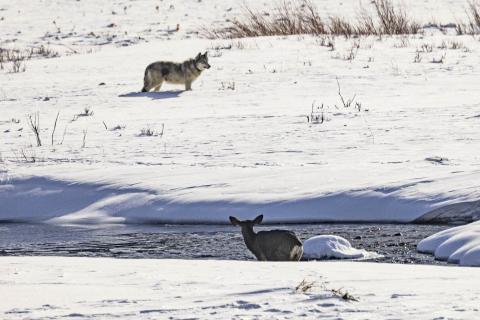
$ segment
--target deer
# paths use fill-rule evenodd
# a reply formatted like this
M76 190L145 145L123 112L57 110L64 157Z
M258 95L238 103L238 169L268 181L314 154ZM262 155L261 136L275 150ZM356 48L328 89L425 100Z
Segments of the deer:
M262 231L255 233L252 227L261 223L263 219L263 215L259 215L253 220L247 220L241 221L231 215L229 219L232 225L241 227L241 231L247 248L252 252L259 261L299 261L303 254L303 245L294 232L286 230L276 230Z

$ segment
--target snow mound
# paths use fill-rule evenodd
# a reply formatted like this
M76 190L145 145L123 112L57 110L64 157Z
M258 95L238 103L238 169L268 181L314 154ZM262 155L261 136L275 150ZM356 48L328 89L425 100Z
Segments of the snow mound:
M379 254L361 249L357 249L353 247L348 240L339 236L331 235L320 235L309 238L304 243L304 252L303 257L307 259L324 259L328 258L347 259L372 259L380 256Z
M480 266L480 221L466 225L452 228L451 228L432 235L418 243L417 248L419 252L434 254L437 259L442 260L446 260L451 263L457 263L464 266Z

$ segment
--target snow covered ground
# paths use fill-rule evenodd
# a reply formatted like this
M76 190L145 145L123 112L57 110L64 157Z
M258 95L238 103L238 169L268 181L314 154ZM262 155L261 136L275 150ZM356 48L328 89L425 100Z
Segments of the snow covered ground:
M2 319L168 319L351 319L477 319L480 313L478 304L480 269L405 265L339 262L274 263L187 260L138 260L44 257L23 258L15 257L1 257L0 262L0 311ZM343 300L342 295L348 294L352 300Z
M382 256L374 252L369 252L363 249L358 249L353 247L348 240L342 237L333 235L318 235L307 239L303 243L304 249L303 258L308 259L318 259L318 260L331 258L340 259L371 259Z
M10 73L8 63L0 74L0 177L1 220L44 221L67 223L174 222L226 223L231 213L244 219L262 211L268 222L343 221L412 221L431 211L454 205L447 220L471 221L478 218L477 201L480 195L478 186L480 155L472 151L478 146L480 113L477 93L480 70L478 62L480 43L475 37L446 34L427 28L425 35L353 39L335 38L335 51L321 45L321 39L307 36L261 38L226 41L200 39L194 32L204 25L222 25L227 18L240 14L241 6L232 1L160 3L158 10L149 1L89 2L59 1L0 3L1 46L20 48L48 43L62 54L60 58L26 60L26 72ZM139 93L145 66L156 59L183 60L203 50L209 50L212 66L194 83L192 92L183 92L181 87L165 86L163 93ZM463 1L428 1L419 5L412 1L405 4L417 18L430 21L430 14L444 23L464 17ZM328 12L354 15L356 7L329 1L317 1L318 7ZM38 148L24 115L37 113L40 117L42 146ZM345 98L356 97L357 107L343 108L338 95L337 78ZM320 125L306 122L313 106L315 114L324 114L326 121ZM52 135L56 113L60 113L52 145ZM256 3L265 11L272 3ZM153 136L140 136L147 128L153 132ZM457 205L467 207L459 215L455 209ZM413 63L418 51L422 61ZM444 56L444 63L431 63ZM79 14L70 14L71 5Z
M333 51L319 38L307 36L276 37L233 40L206 40L197 35L202 26L224 26L227 19L241 15L241 6L235 0L135 1L0 0L0 48L22 48L46 46L61 57L25 61L25 72L13 73L11 63L0 65L0 221L46 222L64 224L102 224L143 222L226 223L229 215L247 219L263 212L266 222L362 221L426 221L467 222L479 219L480 179L478 144L480 137L478 87L480 73L478 37L460 36L428 28L423 35L388 37L336 38ZM162 260L121 260L77 258L1 257L0 262L0 311L2 319L85 318L160 319L290 318L401 319L478 319L479 269L340 262L280 263ZM193 85L193 92L166 85L161 93L140 93L145 65L157 60L183 60L208 49L211 66ZM478 260L478 223L444 232L427 240L418 248L462 264L459 253L475 252L470 256ZM406 9L422 21L448 23L464 19L465 0L420 1L407 0ZM356 5L330 0L314 0L322 12L354 17ZM38 146L25 118L38 112L42 145ZM247 0L245 4L271 12L272 2ZM338 84L342 95L358 102L347 109L341 105ZM311 114L324 117L324 123L308 123ZM346 301L337 295L347 293L359 301Z
M442 260L446 260L451 263L457 263L466 266L480 266L480 222L474 222L474 223L445 230L431 236L419 242L417 246L418 251L427 253L434 254L437 259Z

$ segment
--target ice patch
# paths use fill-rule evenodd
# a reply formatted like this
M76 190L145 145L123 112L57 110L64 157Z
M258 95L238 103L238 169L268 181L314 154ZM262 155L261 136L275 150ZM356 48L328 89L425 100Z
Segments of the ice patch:
M320 236L315 236L308 239L304 242L304 253L303 257L307 259L326 259L330 258L343 259L371 259L381 256L374 252L370 252L363 249L357 249L351 246L349 241L341 237L333 235L318 235Z

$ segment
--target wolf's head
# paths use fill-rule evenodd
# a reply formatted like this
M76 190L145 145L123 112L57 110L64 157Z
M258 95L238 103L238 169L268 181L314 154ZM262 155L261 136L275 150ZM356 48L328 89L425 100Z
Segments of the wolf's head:
M208 62L207 52L203 53L205 54L199 53L198 54L195 59L195 65L198 69L202 71L211 67Z

